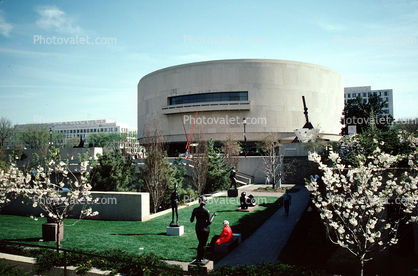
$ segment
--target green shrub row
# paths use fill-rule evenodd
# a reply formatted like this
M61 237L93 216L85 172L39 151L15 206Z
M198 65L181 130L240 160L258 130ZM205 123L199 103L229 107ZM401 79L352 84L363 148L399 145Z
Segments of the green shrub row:
M167 264L158 256L152 253L145 253L141 255L137 255L120 250L112 250L96 252L90 252L90 254L100 255L101 257L92 256L70 252L66 253L65 261L63 253L58 253L54 250L50 249L26 249L21 246L9 245L0 244L0 251L12 254L17 254L36 258L37 261L35 265L37 274L48 270L55 266L64 266L65 262L67 266L76 266L77 274L82 275L93 267L103 270L107 270L111 271L111 275L118 273L124 273L128 275L145 275L149 276L158 275L184 275L174 269L181 270L181 266ZM274 263L263 263L257 266L238 265L233 267L227 266L223 266L208 272L213 275L226 276L257 276L280 275L307 275L311 276L324 275L324 272L319 270L312 270L307 268L284 264ZM17 267L5 264L0 264L0 275L23 275ZM128 262L122 262L118 260L123 260ZM145 265L135 264L140 263Z

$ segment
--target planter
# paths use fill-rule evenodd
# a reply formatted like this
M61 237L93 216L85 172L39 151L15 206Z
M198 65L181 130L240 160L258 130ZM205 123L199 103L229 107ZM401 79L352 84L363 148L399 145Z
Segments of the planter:
M43 241L55 241L56 243L57 239L58 223L43 223L42 226L42 235ZM64 230L62 222L59 227L59 240L60 242L63 238L63 234Z

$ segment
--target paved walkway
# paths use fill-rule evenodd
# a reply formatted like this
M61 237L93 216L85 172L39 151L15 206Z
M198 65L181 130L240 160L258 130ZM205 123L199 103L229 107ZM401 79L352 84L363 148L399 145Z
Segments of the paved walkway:
M284 207L282 207L274 214L253 234L214 266L215 268L224 265L234 266L239 264L246 265L255 265L264 262L268 263L275 262L282 249L286 243L293 229L307 205L309 201L309 194L304 185L295 185L294 187L301 190L295 193L291 193L292 199L292 204L290 207L289 216L284 215Z

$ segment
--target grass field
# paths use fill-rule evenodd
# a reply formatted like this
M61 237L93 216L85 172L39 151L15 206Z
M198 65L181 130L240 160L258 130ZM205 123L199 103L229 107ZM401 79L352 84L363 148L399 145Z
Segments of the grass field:
M81 220L73 226L64 226L64 238L61 242L61 248L77 250L84 252L95 252L116 249L139 254L151 251L163 259L190 262L196 257L196 250L198 242L195 232L195 222L191 224L190 219L193 208L198 207L198 204L179 210L179 223L184 226L185 233L179 237L166 235L166 228L171 221L171 213L166 214L144 222L118 221ZM225 197L216 197L208 202L206 207L213 214L216 210L218 214L213 221L208 243L214 235L219 234L223 228L222 224L225 219L229 221L233 232L242 234L242 240L246 239L270 217L279 207L278 197L255 197L260 206L250 213L234 211L239 207L239 200ZM42 223L46 222L46 218L40 218L36 221L29 217L0 215L0 239L11 241L43 245L54 247L56 242L40 242L42 235ZM219 260L224 256L207 251L207 257L215 261ZM63 225L73 224L75 220L67 219Z

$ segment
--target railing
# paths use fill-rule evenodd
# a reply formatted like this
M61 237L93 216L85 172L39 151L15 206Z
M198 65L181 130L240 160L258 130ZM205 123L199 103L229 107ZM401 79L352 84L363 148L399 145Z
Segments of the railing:
M236 176L237 175L238 178L240 176L244 178L249 178L251 182L251 183L248 184L254 183L254 177L255 176L251 175L241 172L237 172Z
M149 267L175 272L179 274L188 275L195 275L216 276L210 274L202 273L191 271L186 271L173 268L165 267L149 264L137 262L110 257L98 255L96 254L86 253L78 251L63 249L59 248L58 251L63 251L64 265L64 276L68 275L67 274L67 252L70 253L82 255L104 259L111 261L120 262ZM42 248L46 249L57 250L57 248L55 247L22 243L10 242L11 241L0 240L0 243L12 245L16 245L30 247Z

